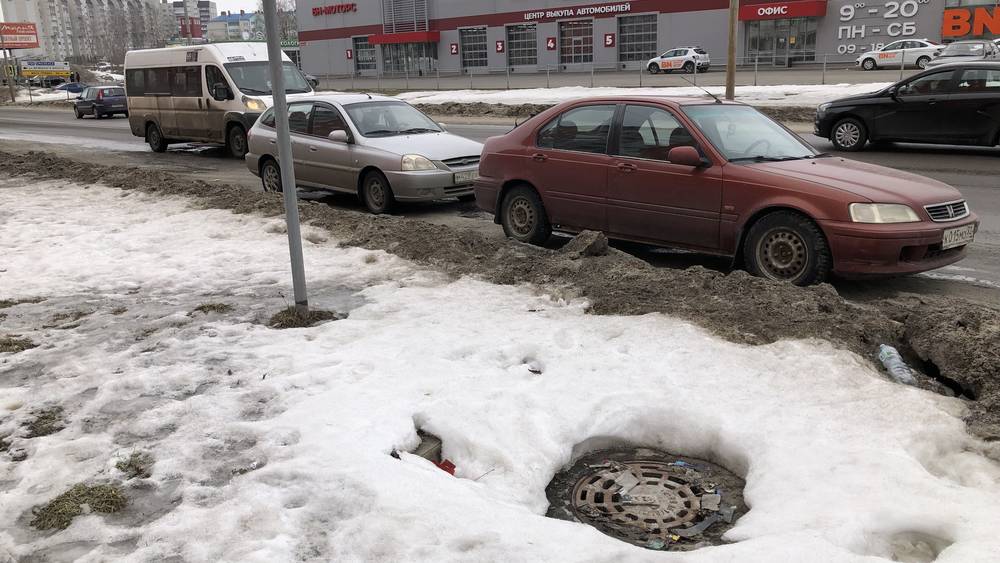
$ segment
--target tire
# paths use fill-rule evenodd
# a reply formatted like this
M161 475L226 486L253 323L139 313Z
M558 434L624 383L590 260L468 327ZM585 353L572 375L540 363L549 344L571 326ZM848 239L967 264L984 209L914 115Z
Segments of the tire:
M127 111L123 113L124 117L128 118L129 116L129 112Z
M922 56L917 59L916 64L918 68L922 69L926 69L927 65L930 61L930 57L924 56Z
M794 211L777 211L760 218L750 229L744 241L743 252L747 270L753 275L800 286L806 286L824 282L830 271L832 260L827 240L817 225L807 217Z
M862 62L862 66L863 70L868 71L872 71L877 69L877 64L875 60L871 58L867 58Z
M550 237L552 233L552 229L541 199L536 191L529 186L521 185L513 188L505 195L500 207L500 221L506 236L520 242L538 245L544 244Z
M695 69L695 64L689 61L685 63L684 64L682 68L682 69L685 74L690 74L694 73Z
M94 111L94 118L97 119L102 119L104 116L105 115L95 108L93 111Z
M395 198L388 181L382 173L377 171L371 171L365 175L362 184L359 195L362 202L370 212L377 215L387 213L391 211L395 205Z
M648 72L651 74L659 74L660 72L660 67L656 64L654 63L650 63L647 68Z
M247 152L247 144L246 133L243 127L239 125L233 125L227 134L227 149L233 158L244 159Z
M830 139L835 147L839 150L851 152L857 152L864 148L868 138L867 128L861 121L855 118L844 118L836 123L831 130L831 135Z
M81 119L84 117L83 116L78 107L74 106L74 112L76 119Z
M275 192L279 193L283 191L281 180L280 168L277 162L271 158L267 158L261 165L260 174L262 185L265 192Z
M163 136L161 131L157 125L152 123L147 126L146 135L146 139L151 149L155 152L161 153L167 151L168 142Z

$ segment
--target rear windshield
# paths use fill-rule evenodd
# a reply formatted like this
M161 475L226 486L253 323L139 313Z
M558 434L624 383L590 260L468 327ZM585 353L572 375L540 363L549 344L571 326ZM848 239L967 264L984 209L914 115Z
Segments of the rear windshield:
M125 96L125 90L122 88L107 88L103 90L105 96Z
M707 52L703 49L699 48L694 51L698 54L707 54Z
M984 52L984 43L952 43L945 48L941 53L941 57L953 56L976 55L982 55Z

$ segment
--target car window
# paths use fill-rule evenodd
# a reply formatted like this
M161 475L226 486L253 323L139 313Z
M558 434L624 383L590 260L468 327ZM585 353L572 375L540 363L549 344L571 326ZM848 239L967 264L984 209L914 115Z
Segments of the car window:
M904 42L898 41L897 41L884 46L882 50L885 51L898 50L902 48L902 43Z
M118 96L124 96L125 92L123 88L107 88L104 92L105 96L113 97Z
M955 89L959 93L972 93L989 92L993 93L1000 92L1000 70L990 69L967 69L963 71Z
M221 69L214 65L205 65L205 74L207 86L210 93L216 84L222 84L228 87L228 83Z
M363 137L384 137L400 135L408 135L438 133L442 132L440 126L424 114L412 106L402 101L370 101L348 104L344 106L347 113L354 126Z
M949 91L951 82L954 75L954 71L945 71L937 72L920 77L900 87L898 91L898 95L903 96L914 96L940 94L945 93Z
M545 125L539 133L537 143L538 147L592 153L605 153L607 149L607 141L616 106L612 105L597 105L574 108L562 114Z
M310 101L306 103L296 103L288 105L288 120L290 132L295 133L307 134L308 130L309 116L313 105Z
M273 108L269 108L261 117L260 120L263 125L271 128L275 128L275 120Z
M771 119L750 106L730 104L683 105L681 110L696 124L698 128L729 161L769 159L784 159L807 158L814 156L816 152L812 147Z
M698 48L696 50L695 48L695 53L702 55L706 55L708 53L704 49Z
M313 110L312 135L323 137L327 137L332 131L339 130L347 131L346 123L338 110L324 105L316 105Z
M629 157L668 161L668 154L671 149L680 146L696 146L694 137L671 113L663 109L647 106L630 105L626 107L623 119L618 154Z

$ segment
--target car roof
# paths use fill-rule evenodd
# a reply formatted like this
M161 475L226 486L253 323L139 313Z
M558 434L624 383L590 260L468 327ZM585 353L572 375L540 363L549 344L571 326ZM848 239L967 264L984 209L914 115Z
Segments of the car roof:
M599 97L590 97L571 100L564 102L560 105L579 102L596 103L652 103L663 104L671 106L688 106L695 105L716 104L709 96L701 97L639 96L601 96ZM742 102L722 100L723 104L745 106Z
M948 62L940 64L928 69L928 71L946 68L964 67L973 68L983 68L1000 70L1000 61L978 60L960 60L958 61Z
M386 101L401 102L403 101L389 96L349 93L325 93L312 96L307 101L323 101L342 105L372 101ZM304 100L295 100L299 102Z
M990 39L973 39L969 40L965 40L955 41L948 44L946 46L950 45L959 44L967 44L974 43L976 44L990 42Z

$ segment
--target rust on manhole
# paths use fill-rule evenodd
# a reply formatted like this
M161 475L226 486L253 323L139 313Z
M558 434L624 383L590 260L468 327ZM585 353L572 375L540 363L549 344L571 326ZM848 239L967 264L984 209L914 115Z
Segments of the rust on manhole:
M604 533L636 545L653 549L684 550L724 543L721 537L746 510L743 500L743 480L722 467L703 460L672 455L665 452L644 448L601 450L584 456L555 476L546 491L551 504L548 516L590 524Z

